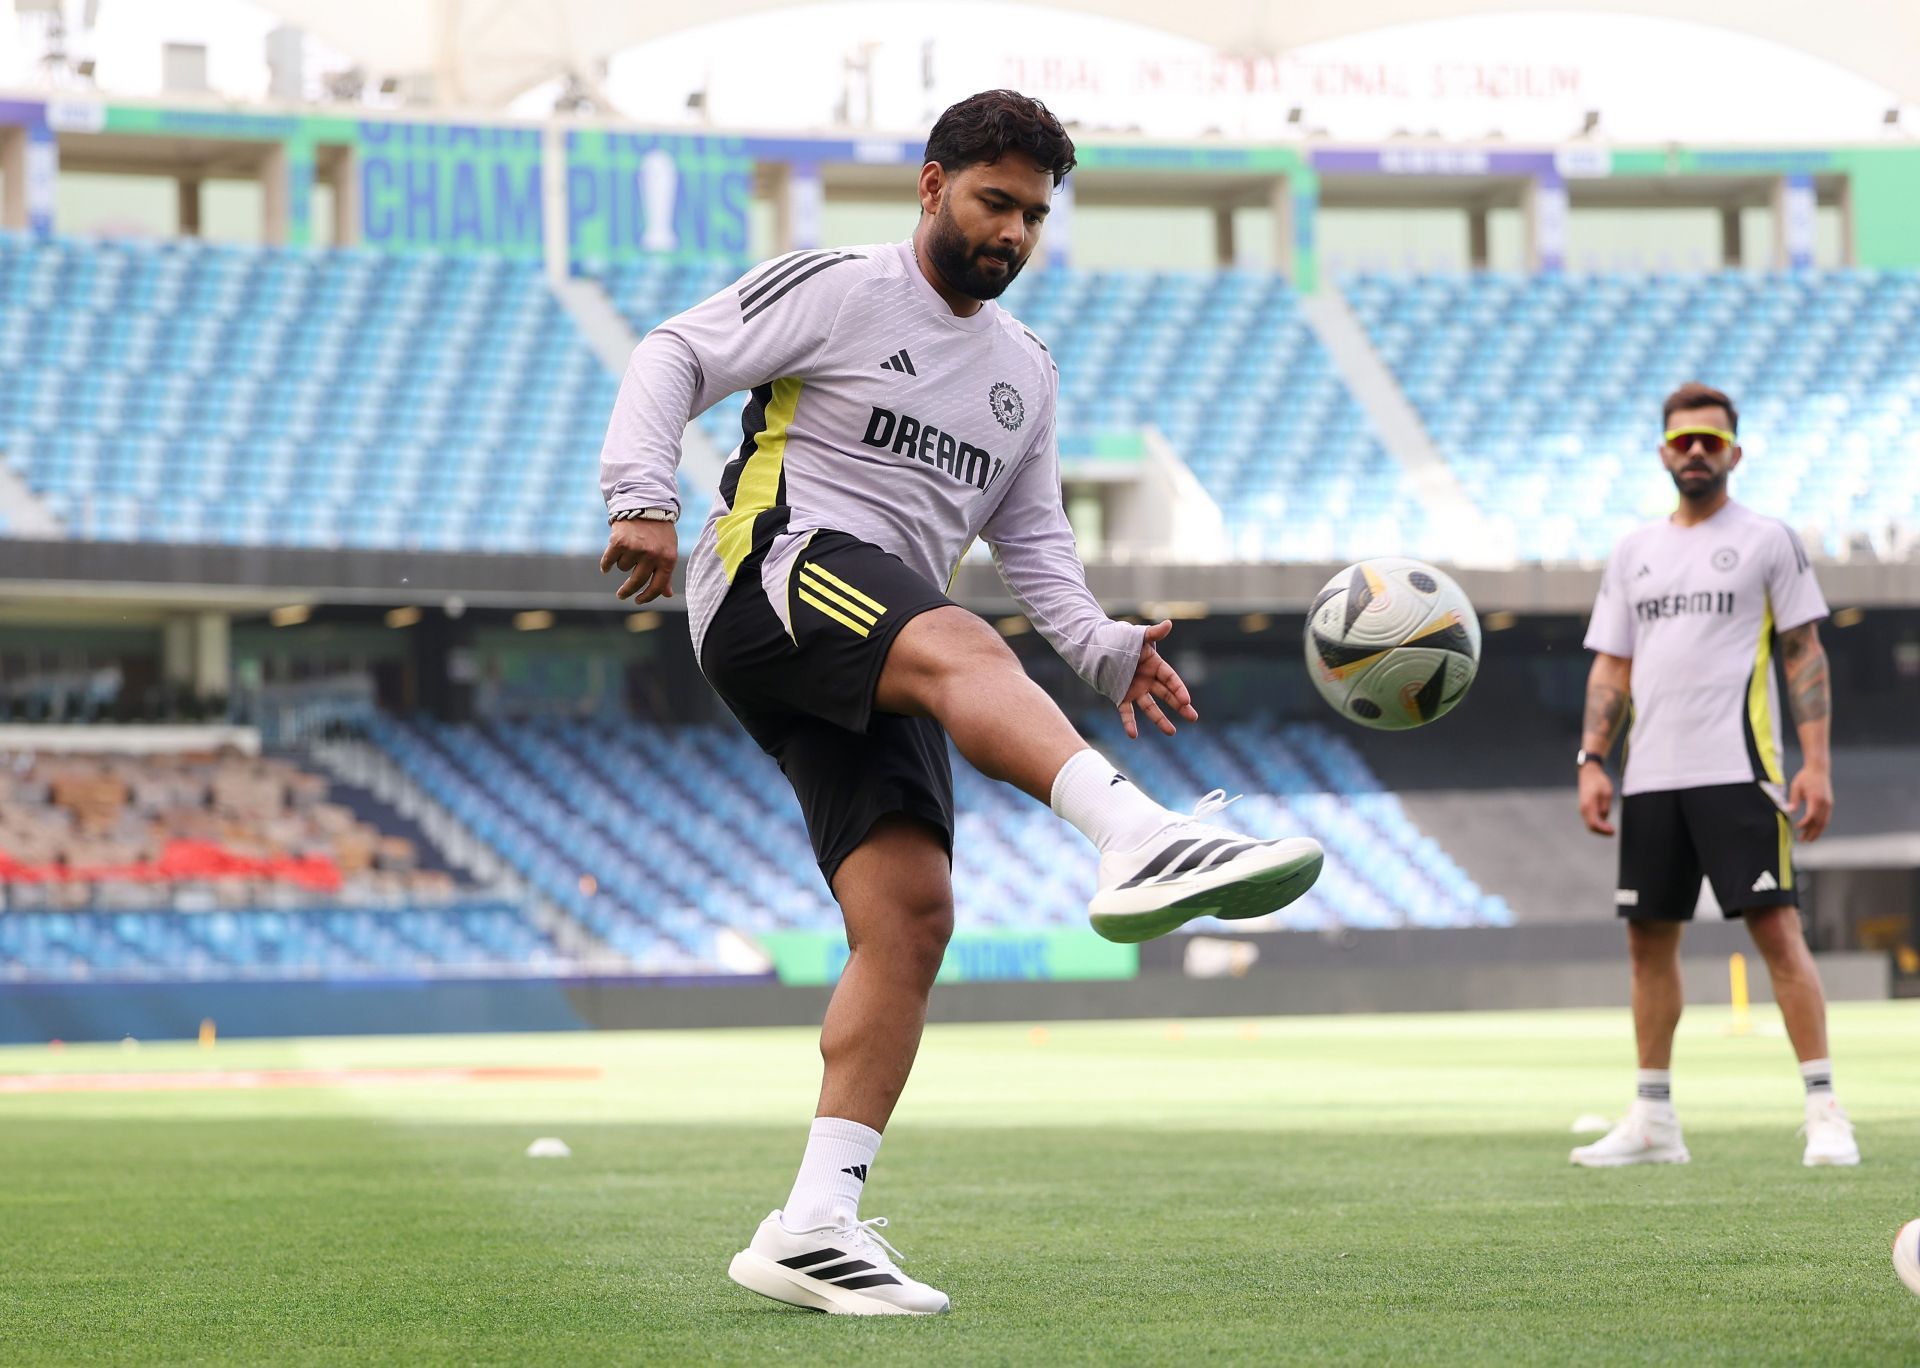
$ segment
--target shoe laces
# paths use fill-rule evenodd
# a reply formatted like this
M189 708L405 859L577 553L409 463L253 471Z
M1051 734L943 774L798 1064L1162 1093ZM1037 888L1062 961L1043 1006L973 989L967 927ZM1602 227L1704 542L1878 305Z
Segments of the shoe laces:
M905 1262L904 1257L879 1231L889 1225L888 1217L878 1216L848 1225L831 1228L831 1233L856 1244L869 1243L879 1245L896 1264Z
M1224 789L1216 788L1204 795L1194 806L1193 813L1195 817L1206 817L1221 811L1233 802L1238 801L1243 795L1227 796Z
M1850 1119L1836 1102L1824 1108L1819 1115L1809 1114L1796 1134L1810 1139L1815 1128L1822 1127L1838 1127L1850 1138L1853 1133L1853 1125Z

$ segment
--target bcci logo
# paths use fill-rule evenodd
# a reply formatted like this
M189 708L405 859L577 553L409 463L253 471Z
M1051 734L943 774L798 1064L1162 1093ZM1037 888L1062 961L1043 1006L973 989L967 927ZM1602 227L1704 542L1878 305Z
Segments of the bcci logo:
M1720 548L1713 553L1711 563L1715 569L1724 572L1731 572L1739 564L1739 555L1736 549L1730 546Z
M993 385L989 394L989 404L995 418L1003 428L1010 432L1017 431L1024 421L1024 404L1019 394L1009 383L1000 382Z

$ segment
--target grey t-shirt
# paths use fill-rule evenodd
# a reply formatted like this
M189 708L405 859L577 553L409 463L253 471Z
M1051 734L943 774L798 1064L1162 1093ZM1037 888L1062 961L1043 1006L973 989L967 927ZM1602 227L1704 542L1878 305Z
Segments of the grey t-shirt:
M792 254L754 269L741 282L658 326L637 346L622 383L601 456L602 489L610 510L678 506L674 475L686 422L732 392L750 391L743 415L744 442L725 469L718 499L687 568L688 605L696 653L714 613L750 553L763 546L762 576L768 585L784 584L786 567L813 530L840 530L889 551L936 585L948 586L970 544L984 536L1010 590L1048 641L1088 684L1114 702L1123 697L1140 657L1144 629L1110 620L1090 594L1062 501L1055 434L1058 371L1043 343L991 301L970 317L957 317L922 275L909 242Z
M1772 788L1777 801L1784 803L1780 709L1771 661L1773 636L1827 616L1828 610L1802 542L1785 524L1730 501L1706 521L1686 528L1668 518L1641 526L1623 537L1609 561L1584 642L1588 649L1631 659L1632 719L1621 792L1628 794L1755 781Z

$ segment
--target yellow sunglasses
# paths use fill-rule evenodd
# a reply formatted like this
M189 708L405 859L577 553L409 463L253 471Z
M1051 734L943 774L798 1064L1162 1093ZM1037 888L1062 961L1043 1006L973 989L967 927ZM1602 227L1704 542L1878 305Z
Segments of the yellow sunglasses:
M1665 444L1676 453L1686 453L1697 443L1706 455L1717 455L1725 449L1737 445L1736 434L1712 427L1696 426L1669 430L1664 435Z

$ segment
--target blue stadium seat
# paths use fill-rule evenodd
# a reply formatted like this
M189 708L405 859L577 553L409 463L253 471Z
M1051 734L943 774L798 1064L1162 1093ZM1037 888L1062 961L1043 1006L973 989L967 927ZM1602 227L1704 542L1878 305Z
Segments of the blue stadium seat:
M0 233L0 451L77 538L590 554L605 541L596 462L615 388L532 265L493 259L244 248L193 241L44 241Z
M1816 548L1837 556L1857 536L1920 523L1920 283L1914 272L1823 271L1776 275L1517 277L1490 275L1419 277L1362 276L1342 283L1343 290L1473 499L1511 532L1517 556L1530 560L1603 560L1624 529L1671 508L1673 489L1655 461L1661 400L1680 382L1697 379L1727 390L1741 406L1741 434L1747 457L1737 482L1741 500L1790 519Z

